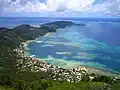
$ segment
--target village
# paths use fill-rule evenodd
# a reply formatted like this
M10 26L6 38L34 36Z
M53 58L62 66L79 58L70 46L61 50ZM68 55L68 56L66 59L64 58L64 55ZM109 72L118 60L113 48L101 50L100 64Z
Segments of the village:
M65 69L58 66L52 65L46 62L38 60L32 57L26 56L25 53L24 49L24 45L26 45L26 43L21 43L23 44L20 44L19 48L15 49L14 51L18 53L17 58L18 56L17 67L17 68L22 70L24 71L28 70L32 72L44 72L49 73L49 77L52 77L53 80L65 81L72 82L77 82L81 81L83 77L87 74L87 69L86 67L82 68L80 67ZM94 76L90 76L89 74L89 78L90 80L94 79Z

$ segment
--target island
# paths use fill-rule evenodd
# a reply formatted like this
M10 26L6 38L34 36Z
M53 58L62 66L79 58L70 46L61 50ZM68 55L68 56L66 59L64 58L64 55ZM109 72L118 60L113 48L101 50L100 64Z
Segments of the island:
M40 27L35 27L25 24L20 25L15 27L11 29L4 28L0 28L0 77L0 89L3 90L57 90L58 87L59 89L60 90L69 90L74 89L72 90L77 90L77 88L83 88L80 90L120 90L120 80L119 73L115 74L110 74L110 75L106 72L93 68L92 68L85 66L79 66L75 68L71 68L67 69L59 67L60 66L55 66L40 60L36 58L26 56L25 53L24 47L27 43L30 40L34 40L38 37L46 35L49 32L57 32L57 29L63 28L74 25L85 26L85 24L76 24L72 22L68 21L55 21L57 22L48 23L40 25ZM64 87L64 89L61 88Z

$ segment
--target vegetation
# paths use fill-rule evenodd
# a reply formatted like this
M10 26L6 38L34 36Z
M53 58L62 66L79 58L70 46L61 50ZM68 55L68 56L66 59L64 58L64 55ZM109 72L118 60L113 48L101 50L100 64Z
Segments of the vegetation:
M55 31L56 31L57 28L65 28L63 27L67 26L67 22L64 24L59 24L62 22L55 22L57 23L46 24L45 26L45 24L40 28L35 28L28 25L24 25L18 26L14 28L11 30L4 28L0 28L0 90L120 90L120 81L112 82L114 81L113 78L105 76L99 76L95 77L91 82L87 75L83 77L81 82L76 83L72 83L64 81L55 81L51 79L53 78L48 78L49 74L50 73L46 73L42 72L37 73L26 71L21 71L17 70L16 66L16 62L18 58L16 52L14 52L14 49L22 42L26 40L29 40L34 39L39 36L41 36L48 32ZM68 25L72 25L74 23L70 23L69 21Z
M67 26L76 25L78 25L68 21L56 21L58 22L49 23L41 25L41 27L35 28L37 27L33 27L29 25L24 24L19 26L14 27L12 30L14 32L19 36L25 40L33 40L40 36L42 36L46 34L48 32L56 32L57 29L61 28L65 28Z
M120 90L120 83L109 84L104 82L95 82L91 81L93 82L87 81L88 82L82 81L81 81L77 83L72 83L64 81L56 81L45 79L40 79L39 75L36 73L37 74L33 73L29 73L29 74L25 72L24 73L20 74L22 73L11 74L13 75L7 74L0 75L0 82L1 88L5 88L5 90ZM28 76L25 76L26 75Z
M50 87L46 90L109 90L109 85L99 82L80 82L78 83L62 83L62 84L51 87Z

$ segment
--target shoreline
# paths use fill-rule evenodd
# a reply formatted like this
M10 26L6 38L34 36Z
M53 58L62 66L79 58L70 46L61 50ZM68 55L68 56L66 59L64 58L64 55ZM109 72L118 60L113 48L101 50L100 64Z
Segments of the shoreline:
M86 71L88 74L92 74L93 73L97 75L113 76L112 77L117 77L120 78L120 72L116 72L108 69L108 70L106 69L106 70L102 69L96 67L88 66L87 65L78 65L74 67L64 68L63 67L60 67L60 68L63 68L63 69L74 69L74 68L80 68L81 70L86 70ZM34 40L29 40L29 41L23 43L24 51L26 57L29 57L38 61L40 61L45 63L48 63L48 62L46 62L44 59L40 58L36 58L35 55L30 56L29 53L26 51L28 49L27 46L30 42L36 41L39 37ZM52 63L51 65L56 66L56 67L59 67L59 66L53 65ZM46 35L49 35L50 33ZM50 64L50 63L49 64Z
M61 67L56 65L57 65L51 64L52 65L56 66L56 67L59 67L64 69L76 69L76 68L80 68L81 70L85 70L88 74L92 74L93 73L97 75L105 75L105 76L119 77L120 78L120 73L119 72L114 72L109 70L101 69L100 68L92 67L92 66L87 66L87 65L80 65L78 64L77 67L76 64L75 65L73 64L73 67L71 66L71 67L68 67L66 68L66 67ZM30 57L39 61L41 61L46 63L48 63L48 62L40 58ZM50 64L50 63L49 63ZM71 63L70 64L71 64Z
M74 82L78 82L83 80L84 76L87 76L91 82L95 77L106 76L108 77L109 76L114 79L116 79L114 80L120 79L120 75L115 74L108 72L106 72L102 70L87 66L83 65L79 65L72 68L73 67L69 68L62 68L62 67L51 64L39 58L31 57L25 52L25 46L27 46L28 42L31 42L29 41L23 43L16 49L15 50L18 54L17 67L17 69L24 72L24 71L28 71L38 73L43 73L48 75L47 78L52 78L50 79L61 81ZM94 77L93 75L94 73Z

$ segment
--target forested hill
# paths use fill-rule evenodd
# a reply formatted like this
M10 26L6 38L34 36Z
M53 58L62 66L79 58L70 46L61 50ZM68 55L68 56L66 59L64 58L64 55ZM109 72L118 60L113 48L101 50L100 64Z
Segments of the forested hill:
M20 36L16 36L18 35L12 30L4 28L1 28L0 31L0 45L2 45L14 47L19 45L23 40Z
M56 30L60 28L64 28L68 26L75 25L84 26L84 24L76 24L72 22L68 21L58 21L56 22L48 23L44 24L39 27L33 27L29 25L24 24L22 25L17 26L12 29L13 31L14 32L19 36L24 39L27 40L32 40L40 36L42 36L46 34L48 32L56 32Z
M0 28L0 44L13 46L19 45L19 43L25 40L33 40L40 36L42 36L46 34L48 32L56 32L57 29L61 28L65 28L67 26L76 25L80 25L80 24L76 24L68 21L56 21L58 22L48 23L44 24L39 27L35 27L25 24L20 25L15 27L11 29L4 28ZM81 24L82 25L80 26L84 26L84 24Z

